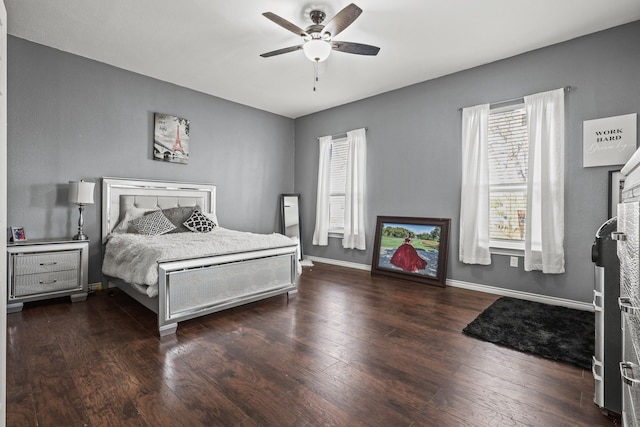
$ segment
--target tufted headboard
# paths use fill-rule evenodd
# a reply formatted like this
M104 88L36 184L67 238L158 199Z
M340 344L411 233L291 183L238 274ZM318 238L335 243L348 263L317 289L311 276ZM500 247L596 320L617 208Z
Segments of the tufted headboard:
M102 181L102 242L105 243L108 235L118 223L129 207L152 208L166 209L179 206L199 206L205 213L216 213L216 185L195 183L151 181L126 178L116 178L104 177Z

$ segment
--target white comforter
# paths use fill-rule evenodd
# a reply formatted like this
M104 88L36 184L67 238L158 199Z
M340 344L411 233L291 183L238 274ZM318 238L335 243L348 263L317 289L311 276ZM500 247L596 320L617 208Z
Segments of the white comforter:
M164 260L182 259L199 256L216 255L226 253L289 246L297 242L281 234L259 234L243 232L217 227L212 231L208 233L179 233L151 236L127 233L110 235L106 245L102 269L103 274L121 279L135 286L140 290L151 297L157 295L158 274L157 261Z

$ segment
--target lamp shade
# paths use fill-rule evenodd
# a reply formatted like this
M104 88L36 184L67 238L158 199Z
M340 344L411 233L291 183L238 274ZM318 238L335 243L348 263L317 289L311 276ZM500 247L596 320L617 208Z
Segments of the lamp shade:
M318 39L313 39L306 42L303 46L304 52L308 59L315 62L321 62L327 59L332 49L330 44L326 41Z
M69 197L68 201L71 203L80 204L93 204L94 202L93 198L95 182L75 181L69 181Z

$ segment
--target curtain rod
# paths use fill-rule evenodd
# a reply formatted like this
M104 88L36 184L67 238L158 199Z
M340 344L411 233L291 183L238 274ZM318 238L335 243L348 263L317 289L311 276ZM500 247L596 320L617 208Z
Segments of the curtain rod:
M489 105L492 106L496 105L509 103L511 102L523 100L524 96L520 96L522 97L513 98L499 101L490 102ZM569 86L564 87L564 89L568 94L571 90L575 90L575 87ZM468 107L461 107L457 110L461 111L465 108L470 108Z
M347 133L348 132L341 132L343 133L339 133L332 135L328 135L333 139L337 138L335 137L339 137L343 136L346 137ZM368 127L364 127L365 131L368 131ZM322 137L318 137L315 139L319 139Z

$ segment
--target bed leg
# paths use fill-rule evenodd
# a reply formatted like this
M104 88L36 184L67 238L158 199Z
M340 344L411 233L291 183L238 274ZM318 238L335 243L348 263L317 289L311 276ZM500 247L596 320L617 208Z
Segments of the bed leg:
M173 323L169 324L163 325L159 327L159 333L160 337L162 337L170 335L175 334L177 329L177 323Z
M295 290L289 291L287 293L287 300L289 300L296 297L298 292L298 291L296 288Z

